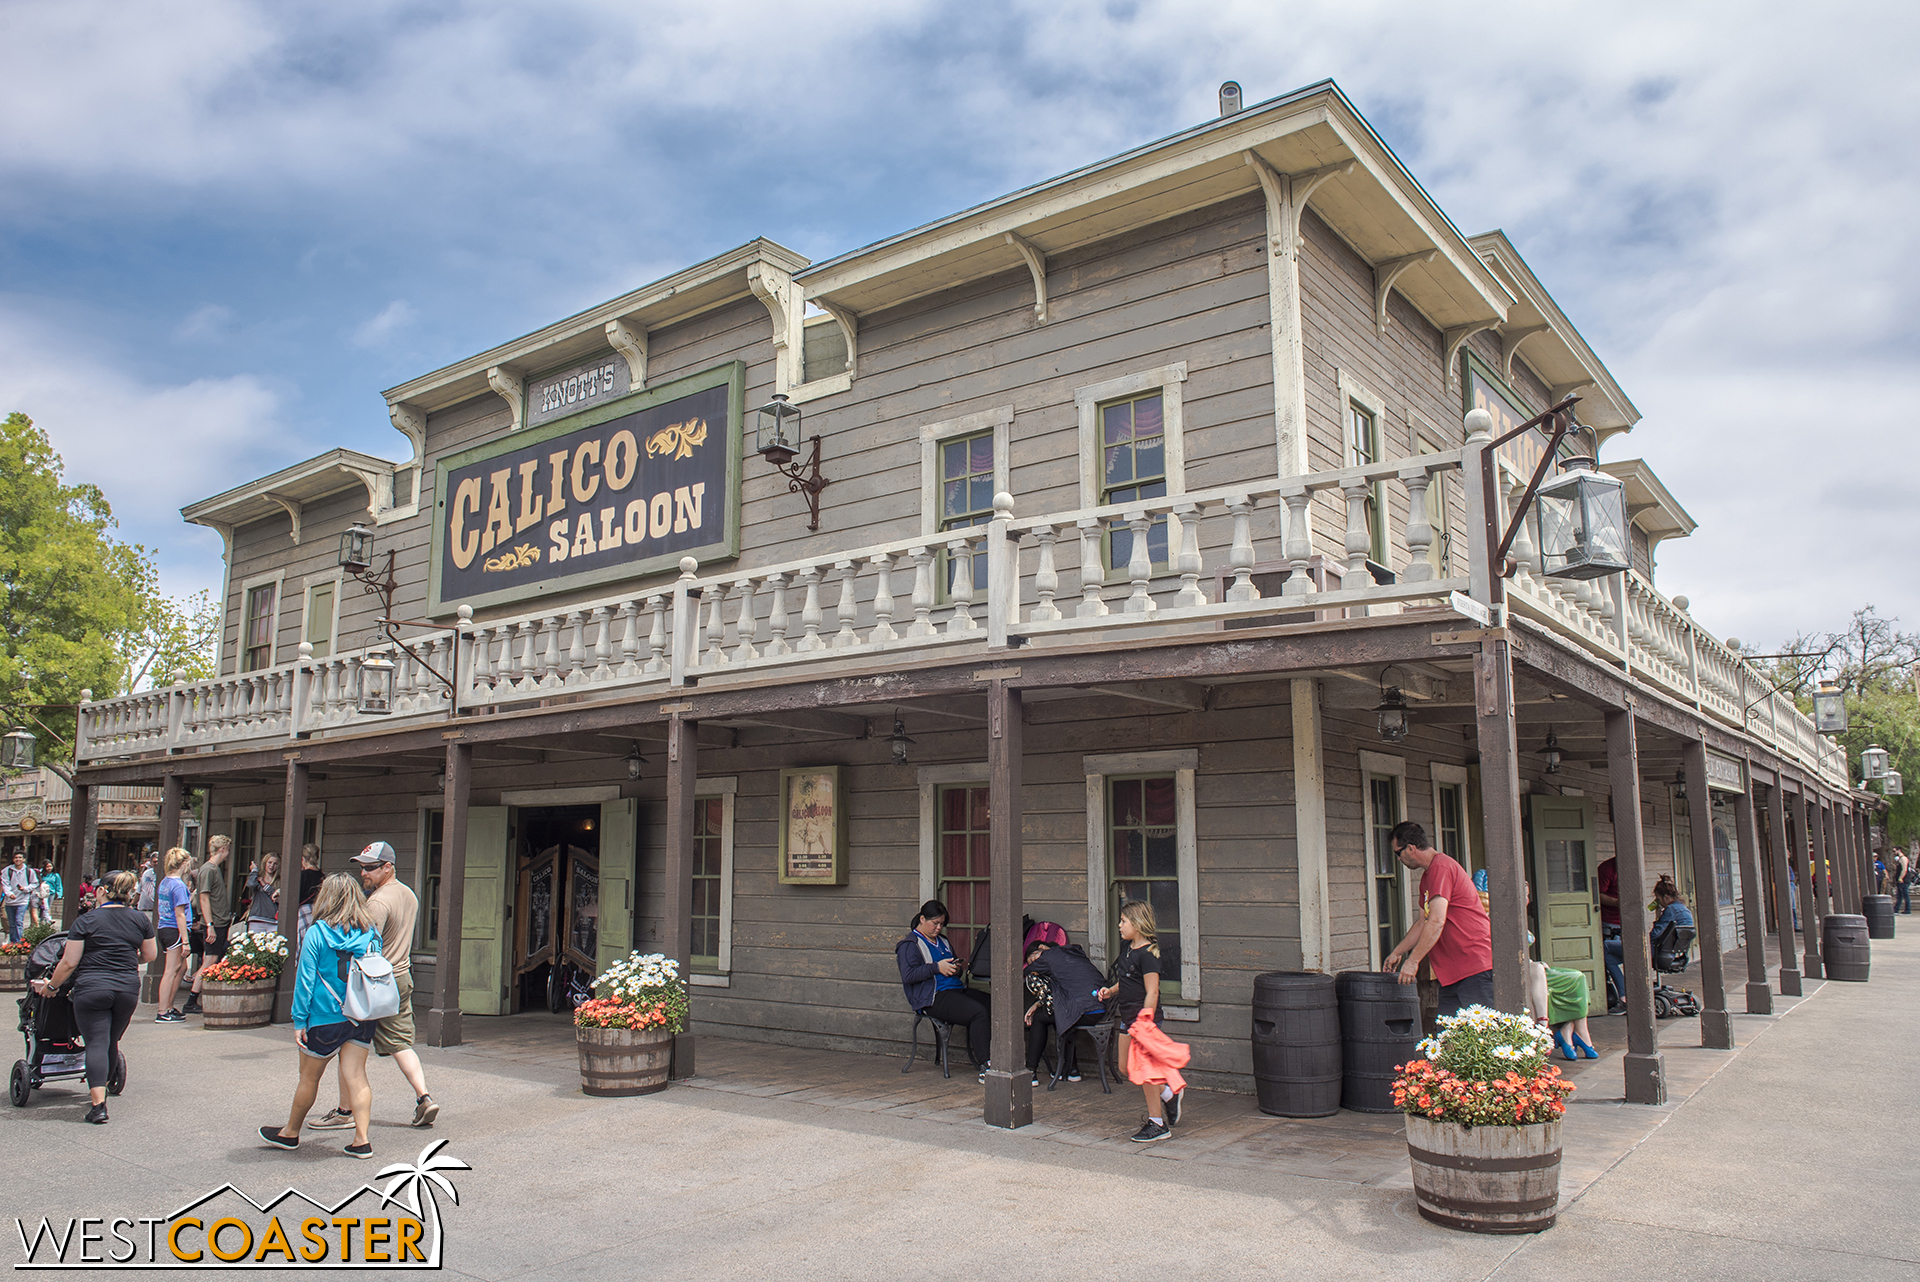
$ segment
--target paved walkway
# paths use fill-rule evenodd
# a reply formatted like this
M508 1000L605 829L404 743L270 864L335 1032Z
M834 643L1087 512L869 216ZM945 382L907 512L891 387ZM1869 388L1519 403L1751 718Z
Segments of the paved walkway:
M1525 1241L1449 1233L1419 1221L1406 1190L1404 1142L1393 1117L1288 1121L1260 1116L1247 1096L1196 1092L1179 1137L1152 1147L1126 1143L1139 1111L1130 1087L1102 1097L1095 1081L1038 1094L1038 1125L1008 1134L979 1123L977 1083L901 1061L704 1040L700 1080L643 1100L585 1099L562 1023L533 1016L484 1023L473 1045L424 1054L443 1120L430 1134L406 1129L407 1093L390 1064L375 1067L376 1147L383 1162L410 1158L432 1137L475 1168L456 1176L461 1204L446 1209L448 1273L489 1279L742 1277L959 1278L1045 1272L1141 1271L1225 1277L1484 1279L1603 1274L1704 1278L1920 1278L1920 1254L1888 1230L1887 1198L1904 1199L1920 1107L1907 1058L1920 1030L1920 931L1913 938L1875 945L1873 984L1826 984L1773 1018L1735 1017L1739 1053L1699 1051L1695 1020L1663 1025L1676 1102L1656 1110L1621 1104L1618 1056L1574 1067L1583 1088L1567 1125L1567 1203L1555 1230ZM140 1023L128 1040L132 1082L107 1127L81 1126L82 1095L52 1087L0 1123L0 1152L20 1215L166 1214L226 1180L263 1198L288 1186L341 1197L379 1168L340 1157L341 1136L312 1136L293 1154L263 1149L251 1128L284 1115L295 1063L285 1028L226 1033Z

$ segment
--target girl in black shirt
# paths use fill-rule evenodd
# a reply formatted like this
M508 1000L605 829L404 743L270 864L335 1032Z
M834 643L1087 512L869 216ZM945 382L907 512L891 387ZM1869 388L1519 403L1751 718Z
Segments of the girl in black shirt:
M1120 906L1118 931L1125 946L1109 972L1109 984L1098 992L1101 1000L1115 1002L1122 1029L1129 1028L1144 1010L1157 1019L1161 977L1161 961L1153 909L1146 901L1128 900ZM1132 1140L1145 1143L1168 1138L1171 1125L1177 1123L1181 1097L1157 1082L1143 1083L1149 1118ZM1123 1068L1129 1063L1130 1039L1124 1031L1120 1037L1119 1061Z
M154 927L146 915L133 907L139 894L138 876L129 870L110 875L101 887L102 905L80 916L73 926L58 964L47 978L34 981L34 990L44 995L58 990L73 976L71 999L77 1024L84 1039L87 1076L92 1105L84 1119L97 1125L107 1122L106 1085L120 1042L137 1005L140 991L139 964L152 962L157 954Z

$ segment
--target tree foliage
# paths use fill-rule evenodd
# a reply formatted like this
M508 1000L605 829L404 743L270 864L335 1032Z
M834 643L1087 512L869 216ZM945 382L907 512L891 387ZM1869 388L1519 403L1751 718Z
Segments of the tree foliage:
M180 603L160 592L150 550L114 538L116 525L107 498L96 485L66 482L63 463L47 436L27 415L15 412L0 423L0 702L23 724L32 705L57 705L32 711L44 758L58 761L71 754L74 716L68 707L90 689L98 699L125 692L157 672L166 681L175 667L209 676L218 613L205 593Z

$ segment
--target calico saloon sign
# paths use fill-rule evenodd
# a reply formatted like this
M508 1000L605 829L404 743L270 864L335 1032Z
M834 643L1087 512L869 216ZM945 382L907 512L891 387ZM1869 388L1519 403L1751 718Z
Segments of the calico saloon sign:
M684 555L704 560L738 555L738 485L745 366L733 363L568 415L444 459L437 478L432 570L432 611L441 615L462 603L480 607L623 580L675 567Z

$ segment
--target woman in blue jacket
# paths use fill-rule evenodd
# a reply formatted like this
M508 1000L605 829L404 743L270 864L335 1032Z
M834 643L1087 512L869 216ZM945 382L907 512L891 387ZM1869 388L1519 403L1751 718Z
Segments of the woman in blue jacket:
M374 1155L368 1137L371 1095L365 1064L374 1039L374 1023L349 1021L342 1008L351 961L381 950L381 936L375 931L358 878L345 872L326 877L316 898L312 927L307 931L298 956L292 1017L299 1054L299 1078L287 1123L279 1128L270 1124L259 1128L260 1137L275 1148L292 1149L298 1147L301 1128L314 1101L327 1063L338 1054L344 1094L350 1102L354 1121L354 1141L343 1150L350 1156L366 1160Z
M896 959L907 1002L914 1011L928 1011L934 1018L968 1028L968 1049L983 1081L987 1069L991 1027L990 997L966 988L961 961L955 956L943 933L948 915L945 905L935 899L921 905L907 935L896 945Z

